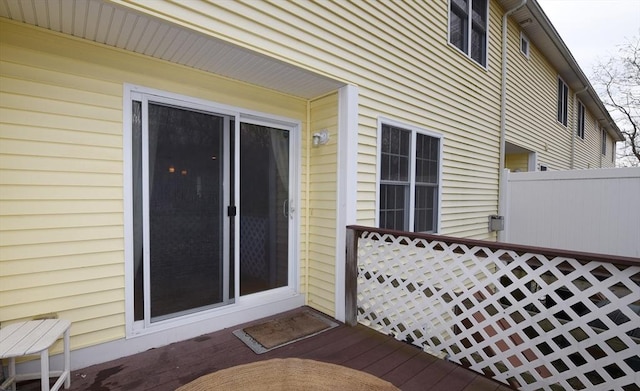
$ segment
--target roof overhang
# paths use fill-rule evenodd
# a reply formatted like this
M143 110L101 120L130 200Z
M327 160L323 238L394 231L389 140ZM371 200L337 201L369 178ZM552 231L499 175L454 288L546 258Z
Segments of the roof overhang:
M538 50L542 52L564 81L572 90L578 92L578 98L596 118L600 125L617 141L623 141L624 137L595 90L556 30L536 0L528 0L525 5L514 12L511 17L518 23L521 29ZM521 0L498 0L504 9L510 9L520 4Z
M346 83L218 39L156 18L104 0L76 0L69 2L30 0L0 0L0 16L17 21L179 64L307 99L315 98L336 90ZM625 139L588 80L536 0L528 0L526 5L515 12L512 16L533 44L542 51L559 74L573 91L585 91L579 94L579 99L617 141ZM497 0L507 10L519 4L521 0Z
M0 17L36 26L69 35L179 64L306 99L310 99L325 95L345 85L345 83L333 79L279 60L182 27L104 0L47 1L37 0L0 0Z

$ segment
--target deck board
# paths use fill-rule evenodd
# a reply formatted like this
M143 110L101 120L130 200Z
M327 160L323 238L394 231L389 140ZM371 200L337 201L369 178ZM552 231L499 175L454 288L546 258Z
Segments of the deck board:
M297 357L338 364L368 372L392 383L404 391L456 391L505 391L509 388L459 366L432 356L411 345L401 342L361 325L354 327L342 325L307 339L258 355L232 334L233 330L264 321L260 320L147 351L135 355L73 371L70 391L170 391L199 377L218 370L242 364L274 358ZM40 386L38 380L28 383L21 383L18 389L26 391L39 390Z
M402 365L395 368L386 374L384 378L398 387L407 382L422 370L432 364L437 358L431 355L420 353L413 356Z

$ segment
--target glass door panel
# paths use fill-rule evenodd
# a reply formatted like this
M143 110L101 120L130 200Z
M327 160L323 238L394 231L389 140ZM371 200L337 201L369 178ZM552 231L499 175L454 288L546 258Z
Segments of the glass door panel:
M224 231L224 210L223 181L224 173L223 144L225 125L225 117L160 104L148 103L148 248L150 317L152 322L196 311L223 302L225 266L229 262L223 251Z
M240 123L240 253L240 295L246 295L288 285L289 267L289 221L290 217L289 192L289 131L255 124Z
M161 321L235 302L236 294L245 295L288 286L290 273L290 229L292 223L290 197L290 130L243 122L238 125L234 116L198 110L174 101L140 94L132 100L132 230L134 327L141 329Z

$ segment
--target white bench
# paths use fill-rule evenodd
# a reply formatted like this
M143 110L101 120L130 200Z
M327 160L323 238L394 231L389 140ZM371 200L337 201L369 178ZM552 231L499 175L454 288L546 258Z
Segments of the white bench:
M0 329L0 359L9 359L9 370L8 377L0 386L5 390L10 384L15 391L15 383L19 381L41 378L41 391L49 391L49 375L59 377L50 391L58 391L64 382L65 389L70 388L70 359L69 336L70 324L69 320L53 319L44 319L11 324ZM15 358L23 356L38 354L40 354L41 372L39 373L16 375ZM64 371L49 371L49 349L62 335L64 340Z

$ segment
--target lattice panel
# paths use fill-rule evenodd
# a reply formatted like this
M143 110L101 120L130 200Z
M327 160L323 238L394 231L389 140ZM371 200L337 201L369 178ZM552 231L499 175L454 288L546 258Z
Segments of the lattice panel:
M548 258L541 254L508 251L408 238L370 232L361 235L358 244L358 321L385 333L422 347L426 350L523 390L640 390L640 266L627 267L599 262L579 262L570 258Z
M240 244L241 264L242 272L247 275L258 278L262 277L268 274L268 267L266 259L267 244L267 223L266 219L260 217L242 216L240 220L240 225L241 239Z

